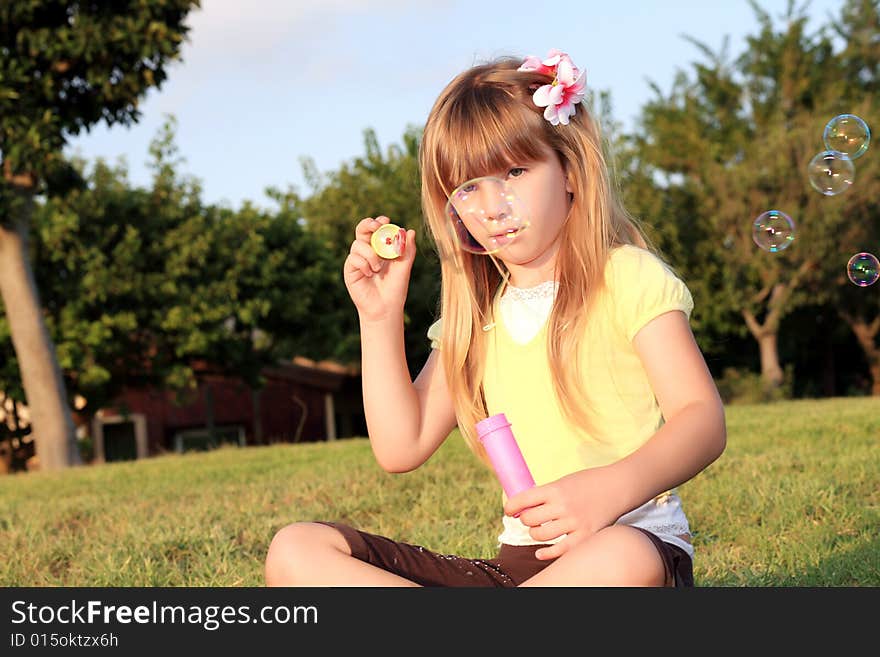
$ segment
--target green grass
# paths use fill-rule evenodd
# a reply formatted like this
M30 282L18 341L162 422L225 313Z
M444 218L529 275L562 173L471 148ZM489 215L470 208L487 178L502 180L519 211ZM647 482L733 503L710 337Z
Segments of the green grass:
M59 473L28 473L0 477L0 586L262 586L264 556L274 533L288 522L314 519L335 520L441 551L482 557L493 556L500 527L500 493L491 474L478 463L456 433L425 466L409 474L387 475L376 465L366 438L327 443L220 449L213 452L163 456L139 461L73 469ZM728 448L718 461L679 489L694 532L696 581L698 586L880 586L880 399L844 398L727 407Z

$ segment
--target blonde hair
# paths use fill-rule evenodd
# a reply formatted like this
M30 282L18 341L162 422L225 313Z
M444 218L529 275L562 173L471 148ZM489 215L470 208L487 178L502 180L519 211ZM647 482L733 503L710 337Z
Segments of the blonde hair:
M531 98L536 87L553 82L549 75L516 71L523 60L506 57L470 68L453 79L440 94L429 115L420 146L421 202L428 229L438 250L441 264L441 359L452 397L459 428L471 450L487 464L487 457L475 433L475 423L489 415L481 386L486 352L484 325L492 320L492 301L503 276L489 256L466 253L457 247L444 209L451 191L466 180L544 157L546 146L554 151L565 169L574 198L563 226L556 268L559 286L549 319L547 349L555 392L566 418L576 426L591 428L588 399L583 389L578 355L579 339L586 328L590 307L604 286L604 268L611 248L628 243L656 252L635 219L628 214L619 201L606 164L599 127L582 102L568 125L552 126Z

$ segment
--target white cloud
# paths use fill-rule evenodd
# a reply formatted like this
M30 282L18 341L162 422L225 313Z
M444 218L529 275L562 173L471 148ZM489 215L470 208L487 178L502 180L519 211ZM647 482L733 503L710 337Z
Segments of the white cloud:
M367 30L368 19L391 20L402 15L447 9L457 0L426 0L420 3L404 0L202 0L201 7L192 11L187 18L190 32L181 52L182 62L173 63L169 70L169 83L155 99L157 111L176 113L180 107L213 88L221 87L226 80L228 94L233 95L242 88L241 82L276 85L282 80L284 84L310 85L322 83L328 70L338 69L352 72L360 65L366 65L362 53L353 53L339 37L339 32L363 21Z
M294 38L319 39L322 32L333 30L336 18L364 12L379 13L410 5L406 0L225 0L203 0L200 9L194 10L188 18L187 23L191 27L190 40L201 56L213 54L234 55L238 57L255 58Z

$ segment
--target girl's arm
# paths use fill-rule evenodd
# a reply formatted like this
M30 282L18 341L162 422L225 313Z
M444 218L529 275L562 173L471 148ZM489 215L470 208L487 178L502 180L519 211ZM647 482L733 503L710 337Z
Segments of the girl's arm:
M404 472L418 467L436 450L455 425L453 406L441 368L435 367L436 356L431 356L414 385L408 371L404 342L404 308L412 266L416 255L417 247L414 230L399 233L400 255L393 259L382 259L372 247L372 238L376 231L390 224L389 217L383 215L362 219L355 228L355 237L343 267L343 278L359 315L361 334L362 385L365 415L371 447L380 466L388 472Z
M636 508L659 494L691 479L720 456L726 445L726 427L723 405L716 386L692 333L686 315L679 311L671 311L656 317L642 328L633 339L633 345L644 367L666 422L641 448L609 467L626 484L619 489L628 492L627 509Z
M362 377L364 408L371 445L379 466L389 472L406 472L417 468L432 455L457 424L453 405L437 350L433 350L415 381L411 380L406 361L403 330L403 315L376 321L361 320Z
M692 334L685 314L677 309L658 316L643 327L634 338L633 343L646 371L666 421L645 444L631 454L609 465L577 471L548 484L523 491L507 500L503 508L508 515L520 514L521 521L530 527L530 535L537 541L546 542L568 533L564 540L535 552L539 559L555 559L578 543L659 494L689 480L718 458L727 443L723 406L712 378Z

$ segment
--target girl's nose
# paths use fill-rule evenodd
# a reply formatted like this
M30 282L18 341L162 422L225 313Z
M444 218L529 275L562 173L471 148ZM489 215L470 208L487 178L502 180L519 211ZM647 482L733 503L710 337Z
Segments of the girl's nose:
M509 218L509 212L507 208L499 207L492 210L488 213L487 218L489 221L498 222L496 223L506 222Z

